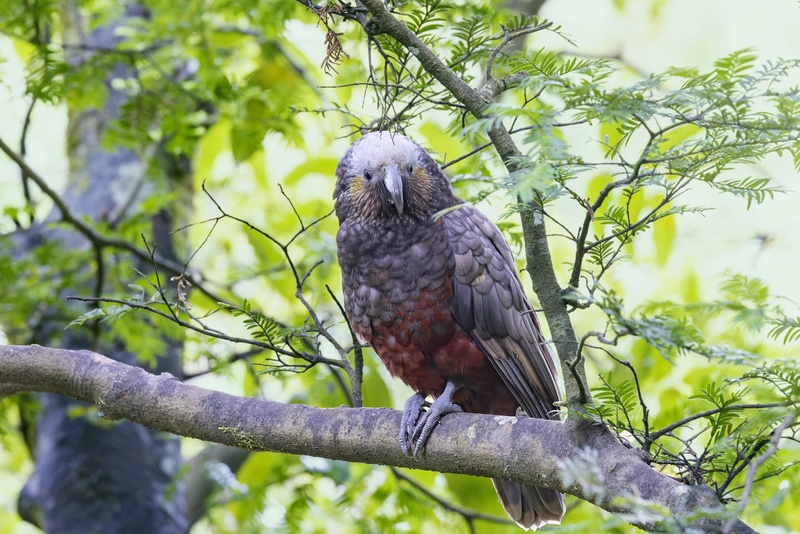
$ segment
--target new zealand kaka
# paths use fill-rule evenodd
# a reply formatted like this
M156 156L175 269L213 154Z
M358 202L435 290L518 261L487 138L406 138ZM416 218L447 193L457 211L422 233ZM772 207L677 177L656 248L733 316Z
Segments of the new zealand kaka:
M559 419L554 403L560 399L555 365L530 303L521 286L510 248L498 228L480 211L456 197L442 170L424 149L404 135L376 131L357 140L338 163L334 200L340 226L337 236L339 262L342 270L345 311L358 338L373 347L393 376L399 377L417 393L406 402L400 433L400 443L406 454L419 453L442 415L457 411L514 416L520 407L530 417ZM501 502L509 516L525 529L560 521L566 508L562 493L500 479L492 479ZM435 399L431 405L425 401L428 396Z

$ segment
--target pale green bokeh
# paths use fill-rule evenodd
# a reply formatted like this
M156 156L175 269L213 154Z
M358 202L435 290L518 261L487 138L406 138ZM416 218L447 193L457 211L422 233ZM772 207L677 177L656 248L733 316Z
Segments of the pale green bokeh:
M629 81L642 73L657 72L669 66L696 66L707 70L717 58L738 49L754 47L762 58L800 58L800 6L795 0L772 0L768 2L667 0L645 1L548 0L540 15L556 22L576 41L577 49L548 34L536 35L536 46L548 45L571 53L620 57L631 70L625 75ZM770 176L789 192L746 212L744 201L697 189L690 200L716 208L705 215L682 216L674 222L675 240L666 264L657 262L658 250L653 238L637 241L633 261L619 266L610 275L609 283L626 289L626 300L632 307L649 299L683 298L687 275L693 275L700 297L713 298L723 272L729 270L762 278L775 292L800 303L800 284L795 267L800 259L798 176L789 159L772 158L752 168L736 169L736 175ZM280 205L276 183L284 181L305 159L305 150L290 146L275 134L264 140L265 157L237 167L228 148L208 148L213 157L198 167L198 176L218 185L220 198L241 210L238 215L260 225L268 224L270 209ZM66 108L40 105L35 110L28 143L28 162L57 189L65 183L68 167L65 151ZM28 102L22 95L23 82L22 63L15 59L15 49L7 37L0 37L0 54L4 59L0 89L0 136L15 147ZM205 248L196 260L207 266L210 278L258 264L259 248L239 234L224 246ZM18 451L0 450L0 488L0 526L5 514L13 514L14 500L31 466ZM287 34L312 65L319 65L324 56L323 31L311 24L290 23ZM339 120L320 126L310 117L301 119L309 126L305 136L307 146L319 145L319 151L333 160L349 145L345 139L325 145L328 132L335 130ZM21 205L18 167L0 155L0 207ZM300 178L305 201L328 205L333 179L318 169ZM241 292L258 295L277 317L296 305L269 289L269 283L257 279L246 282ZM382 367L371 362L371 372L380 373L390 392L375 393L379 399L391 395L393 405L399 408L410 390L390 378ZM224 378L207 377L198 384L240 393L245 390L241 369ZM277 380L268 391L271 399L289 401L302 393L306 383ZM280 526L281 488L267 497L275 506L263 518L265 525ZM664 379L680 387L685 373L692 373L695 360L685 360ZM481 206L496 218L505 210L502 199L495 195L490 205ZM214 214L211 206L197 200L195 219L200 220ZM336 494L336 488L315 484L323 500ZM566 244L555 242L554 249L561 260L568 258ZM577 318L578 329L589 329L593 315ZM7 217L0 220L0 232L13 230ZM49 211L49 201L39 204L38 219ZM31 532L36 530L19 524L7 532ZM192 229L192 241L202 238L202 229ZM330 79L321 75L314 78L327 85ZM593 142L576 136L571 143ZM260 189L255 193L250 187L261 180ZM440 149L453 145L442 139ZM436 481L446 491L442 475ZM206 525L197 531L213 531Z

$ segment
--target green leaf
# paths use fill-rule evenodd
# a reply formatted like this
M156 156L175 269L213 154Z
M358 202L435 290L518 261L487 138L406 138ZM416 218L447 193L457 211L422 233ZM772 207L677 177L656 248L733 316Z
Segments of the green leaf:
M709 185L721 191L743 198L747 201L747 209L749 210L752 204L761 204L768 199L773 199L776 193L780 193L785 194L786 192L782 187L769 185L772 181L768 178L745 178L738 180L716 180L708 181Z
M100 308L95 308L88 311L72 321L68 324L66 328L71 328L77 326L82 326L88 322L98 319L106 318L107 316L106 312Z

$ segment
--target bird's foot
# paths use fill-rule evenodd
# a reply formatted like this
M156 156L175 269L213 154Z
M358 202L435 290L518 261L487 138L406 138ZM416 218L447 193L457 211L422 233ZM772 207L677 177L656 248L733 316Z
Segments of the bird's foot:
M421 416L425 413L425 409L431 405L426 400L426 396L417 392L406 401L401 419L399 440L401 448L404 454L411 456L413 451L411 446L413 442L412 438L416 427Z
M419 412L417 421L410 436L410 442L414 446L412 455L415 459L423 451L435 427L444 415L451 413L463 412L462 408L452 402L453 395L457 389L456 385L452 382L448 382L444 391L429 407L427 411ZM403 450L408 454L408 442L406 442L406 446Z

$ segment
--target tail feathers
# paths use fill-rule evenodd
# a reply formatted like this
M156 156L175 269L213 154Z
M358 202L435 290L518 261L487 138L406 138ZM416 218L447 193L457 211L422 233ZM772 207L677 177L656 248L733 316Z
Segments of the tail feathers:
M531 529L535 530L543 525L551 523L559 524L565 512L565 501L563 496L560 492L521 484L501 479L492 479L494 486L504 510L518 525L527 530Z

